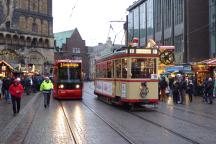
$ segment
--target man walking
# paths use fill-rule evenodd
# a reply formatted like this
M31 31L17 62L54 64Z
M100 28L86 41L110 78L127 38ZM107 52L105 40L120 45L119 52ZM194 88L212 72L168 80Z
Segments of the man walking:
M11 84L9 88L9 92L11 95L12 103L13 107L14 117L18 112L19 114L20 108L21 97L24 91L23 86L21 85L19 80L17 79L15 79L12 84Z
M45 79L42 83L40 87L40 91L42 91L44 96L44 105L45 109L47 107L49 107L50 101L51 90L53 89L53 85L50 79L48 78L50 77L45 77Z

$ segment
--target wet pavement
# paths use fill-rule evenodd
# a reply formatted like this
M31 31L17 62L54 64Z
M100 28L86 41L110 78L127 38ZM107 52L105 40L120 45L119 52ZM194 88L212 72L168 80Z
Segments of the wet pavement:
M85 87L82 101L78 100L69 100L59 101L51 98L51 104L49 108L43 108L43 98L42 94L38 93L31 97L23 98L21 113L15 117L12 116L12 109L11 105L0 102L0 107L1 117L0 124L1 128L0 135L0 143L19 144L19 143L32 144L71 144L75 143L92 144L125 144L129 143L138 144L172 144L179 144L198 143L202 144L206 143L211 144L216 144L215 134L216 136L216 101L211 105L202 102L201 97L194 97L193 102L182 105L180 104L173 104L170 98L167 103L160 103L157 109L153 110L146 109L141 111L130 112L123 108L117 106L109 105L103 102L99 101L93 93L93 83L85 83Z

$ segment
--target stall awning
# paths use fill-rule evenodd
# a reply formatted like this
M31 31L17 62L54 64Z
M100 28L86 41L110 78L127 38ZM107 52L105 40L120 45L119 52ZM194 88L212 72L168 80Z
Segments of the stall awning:
M0 60L0 64L2 64L2 63L6 65L7 66L12 70L14 69L10 64L3 60Z
M204 60L198 63L202 64L205 64L211 66L216 66L216 58L211 58L213 59L211 59Z

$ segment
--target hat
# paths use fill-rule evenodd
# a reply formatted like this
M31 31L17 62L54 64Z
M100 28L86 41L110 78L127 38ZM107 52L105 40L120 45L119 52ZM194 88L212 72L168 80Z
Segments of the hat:
M15 79L20 82L22 80L19 78L19 77Z
M49 79L50 78L46 76L45 79Z
M20 82L19 79L15 79L14 82Z

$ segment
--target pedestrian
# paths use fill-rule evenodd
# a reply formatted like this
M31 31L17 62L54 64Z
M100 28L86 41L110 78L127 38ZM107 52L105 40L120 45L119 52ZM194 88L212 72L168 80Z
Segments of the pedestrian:
M207 92L207 100L208 104L212 104L213 102L212 98L213 100L213 95L214 83L211 77L209 77L207 84L206 90Z
M10 77L6 77L3 81L4 95L5 99L7 103L10 103L11 99L11 96L9 92L9 88L11 84L11 78Z
M165 77L162 77L162 78L159 84L161 93L161 101L164 101L165 103L166 99L166 88L168 87L168 83L166 82Z
M187 83L184 76L181 78L180 87L180 99L179 103L182 104L183 104L185 100L185 96L187 88Z
M177 104L179 100L179 94L180 96L179 88L180 86L179 79L176 77L173 83L173 102Z
M40 91L42 91L44 96L44 105L45 109L47 107L49 107L50 102L50 98L51 92L53 88L53 85L50 79L48 78L50 77L45 77L45 79L42 83L40 87Z
M192 80L189 80L187 88L187 90L189 97L189 101L192 102L193 91L194 87Z
M15 79L12 84L11 84L9 88L9 92L11 95L12 102L13 108L13 110L14 116L19 113L20 109L21 98L23 94L24 90L23 87L18 79Z
M3 98L2 89L3 82L1 76L0 79L0 99L2 99Z
M203 102L207 102L208 92L207 83L208 85L208 79L206 76L205 80L204 80L202 85L204 86L202 86L203 88L202 92L203 90Z

